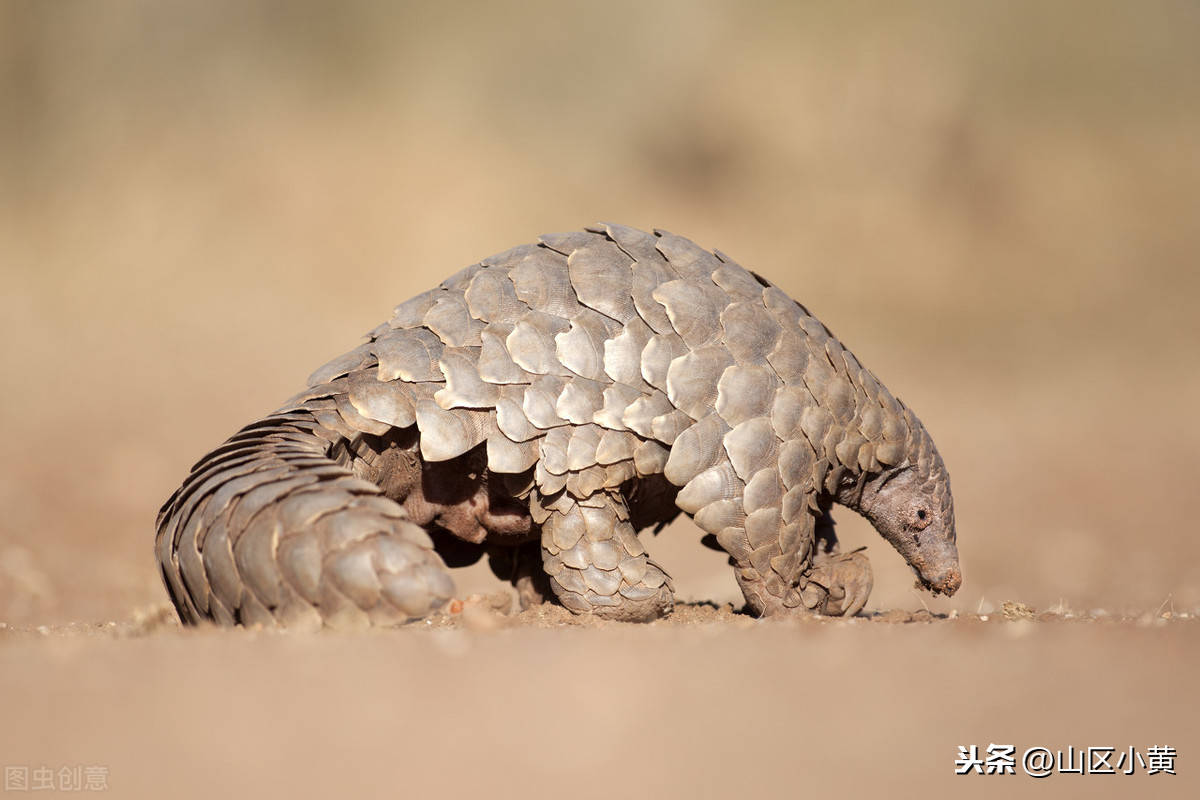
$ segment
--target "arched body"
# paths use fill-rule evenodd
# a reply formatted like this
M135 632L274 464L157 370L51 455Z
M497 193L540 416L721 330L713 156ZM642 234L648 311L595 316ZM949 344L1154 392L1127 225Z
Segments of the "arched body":
M835 501L861 512L904 555L928 589L952 594L960 584L949 476L924 427L820 322L776 287L726 258L673 234L606 225L548 237L483 260L402 305L358 347L316 371L307 389L269 416L248 426L200 462L158 516L157 556L169 591L183 621L351 626L405 622L436 610L454 591L445 565L466 547L491 553L494 567L518 583L526 600L548 592L573 612L644 621L669 612L673 602L670 578L647 554L637 532L686 512L728 553L749 608L757 613L857 613L871 589L870 567L861 552L840 556L828 513Z

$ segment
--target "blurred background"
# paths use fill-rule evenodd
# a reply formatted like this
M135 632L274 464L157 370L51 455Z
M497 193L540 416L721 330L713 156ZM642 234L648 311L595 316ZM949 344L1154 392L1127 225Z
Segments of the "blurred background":
M1200 295L1200 7L1191 2L822 3L705 1L591 3L3 2L0 16L0 619L16 625L118 619L166 599L151 557L155 511L204 452L299 389L310 370L353 346L399 302L491 252L600 220L667 229L728 253L804 302L927 423L953 475L965 585L956 598L935 601L917 593L900 558L861 521L842 511L842 538L871 547L878 579L870 608L986 610L1013 599L1038 607L1147 611L1200 606L1200 534L1192 510L1200 453L1197 299ZM686 599L739 600L730 570L679 524L650 544Z

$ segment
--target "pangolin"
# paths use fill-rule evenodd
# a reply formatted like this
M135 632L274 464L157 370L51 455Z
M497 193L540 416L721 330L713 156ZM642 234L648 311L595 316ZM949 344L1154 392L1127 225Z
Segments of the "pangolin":
M705 543L726 552L751 614L857 614L867 600L873 577L863 552L840 553L829 509L836 502L864 515L934 593L954 594L961 582L949 475L927 430L808 310L765 279L681 236L607 224L551 235L480 261L403 304L359 346L316 370L303 391L202 458L158 514L156 555L169 594L184 623L351 627L398 624L426 617L446 604L456 590L447 568L487 556L497 574L514 581L523 604L553 599L573 612L626 621L650 621L673 610L673 581L647 553L638 532L687 513L706 534Z

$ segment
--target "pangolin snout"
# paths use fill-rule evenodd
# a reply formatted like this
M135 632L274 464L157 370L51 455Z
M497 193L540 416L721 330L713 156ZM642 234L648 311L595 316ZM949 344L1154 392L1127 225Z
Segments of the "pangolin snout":
M925 582L928 588L936 594L943 594L950 596L954 594L960 588L962 581L961 571L957 565L946 569L937 575L927 579Z

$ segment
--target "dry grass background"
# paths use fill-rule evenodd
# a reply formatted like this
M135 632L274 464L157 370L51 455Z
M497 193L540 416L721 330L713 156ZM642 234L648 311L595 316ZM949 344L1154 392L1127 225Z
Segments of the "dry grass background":
M546 233L608 219L685 234L767 275L815 311L929 426L953 475L965 585L953 600L923 600L898 557L860 521L841 513L843 537L873 552L878 584L870 608L987 611L1012 598L1037 606L1139 613L1200 609L1200 538L1192 507L1200 461L1197 300L1200 296L1200 10L1193 2L827 3L749 2L465 3L3 2L0 14L0 619L12 626L118 619L165 599L150 554L154 513L199 455L295 391L312 368L352 346L396 304L478 258ZM1138 686L1181 671L1197 648L1194 632L1152 642L1124 631L1078 659L1106 664L1085 686L1115 695L1131 720ZM103 675L134 675L145 661L114 645L14 644L3 653L16 698L60 687L51 676L74 658L95 658ZM687 599L736 600L736 588L721 558L699 547L694 529L678 524L651 545ZM827 632L817 651L834 666L863 658L905 658L933 642L962 670L979 669L978 651L1004 662L1010 639L914 639L908 650L881 633L839 648ZM260 663L247 639L169 639L148 663L206 674L179 651L200 640L218 665L227 646L261 672L296 655L273 639ZM1063 654L1052 631L1011 651L1011 676L1030 681ZM613 647L680 664L662 641L608 632ZM944 744L914 752L909 777L947 771L952 757ZM721 663L736 671L744 638L723 641ZM785 658L796 645L771 632L762 652ZM63 730L45 723L44 759L71 760L51 747ZM103 693L70 708L72 720L100 710ZM172 695L151 675L148 708ZM1145 661L1112 654L1144 645L1159 660ZM863 729L837 725L847 747ZM886 713L863 724L899 725ZM343 641L316 656L332 662Z

